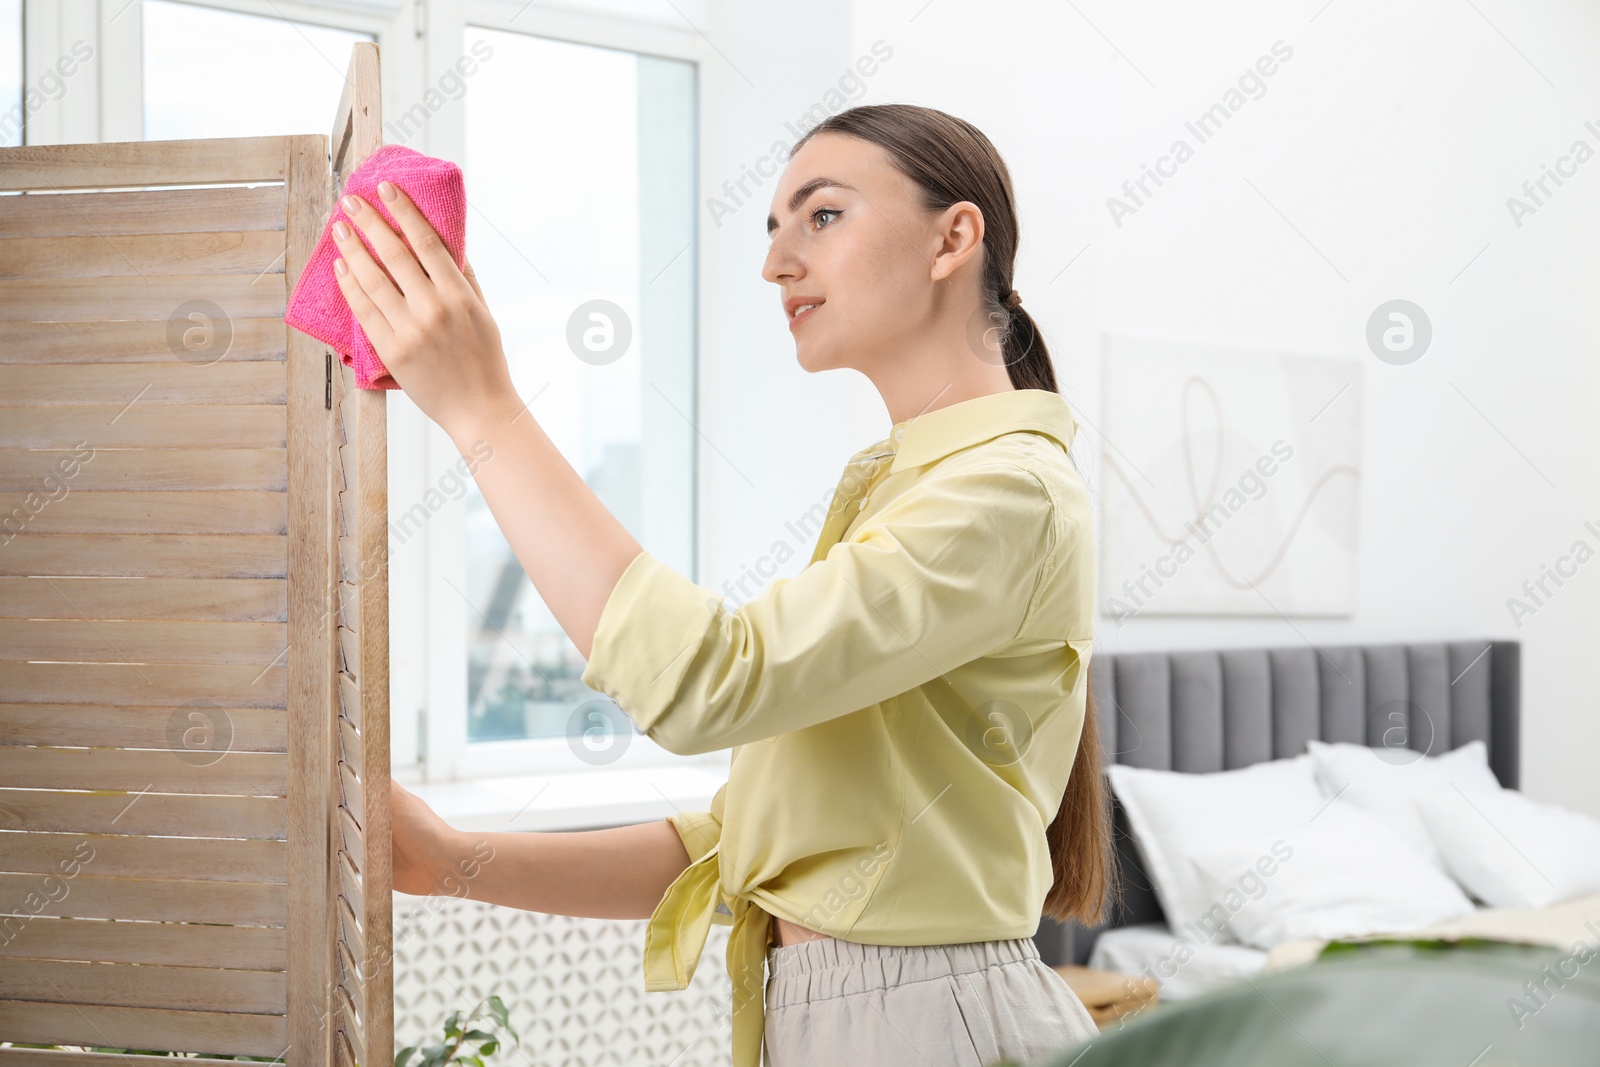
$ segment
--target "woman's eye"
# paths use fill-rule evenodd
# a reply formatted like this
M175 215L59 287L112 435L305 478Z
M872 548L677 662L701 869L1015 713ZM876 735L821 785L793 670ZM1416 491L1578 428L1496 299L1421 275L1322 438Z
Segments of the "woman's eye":
M818 215L837 215L841 212L835 209L819 208L810 213L809 217L814 226L817 224Z

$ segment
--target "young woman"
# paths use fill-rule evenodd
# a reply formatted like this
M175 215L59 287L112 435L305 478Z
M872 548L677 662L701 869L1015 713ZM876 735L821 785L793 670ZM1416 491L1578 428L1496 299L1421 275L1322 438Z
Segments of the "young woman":
M822 122L797 143L773 196L764 277L775 285L804 369L854 368L876 385L892 422L888 436L850 457L809 565L734 610L643 550L553 446L512 386L497 329L469 267L460 270L402 191L380 188L416 256L369 206L350 212L394 278L392 284L352 232L339 235L342 292L396 381L464 453L477 441L494 446L475 478L536 590L587 660L583 682L614 699L646 735L678 754L734 749L729 778L707 809L651 823L590 832L465 834L451 829L409 790L392 786L395 889L412 894L442 893L470 868L465 896L528 910L600 918L646 918L646 989L686 988L712 922L733 926L728 947L735 1067L797 1067L845 1063L971 1065L1045 1057L1097 1033L1085 1008L1030 940L1042 916L1098 922L1110 891L1110 829L1087 673L1094 627L1095 559L1089 498L1068 453L1076 429L1040 334L1011 283L1019 231L1008 170L990 142L972 125L931 108L892 105L856 107ZM493 860L469 860L485 838Z

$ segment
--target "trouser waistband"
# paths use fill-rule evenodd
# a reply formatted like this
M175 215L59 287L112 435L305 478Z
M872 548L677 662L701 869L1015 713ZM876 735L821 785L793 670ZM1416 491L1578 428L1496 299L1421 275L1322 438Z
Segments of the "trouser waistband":
M959 975L1009 963L1041 959L1032 937L921 946L893 946L859 943L831 937L768 949L769 975L765 999L768 1008L876 989L882 989L944 976Z

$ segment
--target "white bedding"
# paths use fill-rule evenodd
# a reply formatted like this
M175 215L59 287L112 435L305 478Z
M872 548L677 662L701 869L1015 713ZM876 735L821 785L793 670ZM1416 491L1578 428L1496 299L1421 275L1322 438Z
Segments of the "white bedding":
M1154 978L1160 985L1161 1000L1180 1000L1196 996L1261 972L1266 964L1268 952L1235 943L1213 941L1197 946L1180 940L1165 923L1146 923L1107 930L1098 936L1087 964L1092 968Z
M1548 945L1568 952L1580 943L1600 949L1600 894L1592 894L1556 904L1533 908L1480 908L1472 915L1412 930L1371 935L1372 939L1391 937L1434 937L1448 939L1475 937ZM1324 939L1304 938L1279 944L1268 953L1264 970L1272 971L1307 963L1315 958L1327 943Z
M1278 945L1269 952L1237 944L1214 941L1196 947L1177 938L1164 923L1146 923L1109 930L1099 935L1087 964L1093 968L1150 977L1161 983L1161 1000L1174 1001L1190 998L1256 975L1311 963L1328 941L1307 937ZM1595 894L1540 908L1479 908L1470 916L1414 929L1372 937L1480 937L1547 945L1569 952L1579 943L1600 949L1600 894Z

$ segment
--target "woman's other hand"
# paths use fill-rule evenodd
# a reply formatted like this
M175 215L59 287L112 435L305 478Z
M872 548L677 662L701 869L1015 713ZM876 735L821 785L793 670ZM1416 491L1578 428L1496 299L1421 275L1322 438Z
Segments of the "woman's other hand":
M393 890L413 895L463 895L455 890L462 880L457 868L463 846L456 831L447 824L418 796L391 780L390 785L392 836Z
M342 222L334 226L334 239L342 259L335 261L335 274L344 298L392 377L420 409L454 438L484 416L513 417L522 406L511 380L498 328L488 309L469 262L458 268L444 242L406 193L391 183L380 182L379 191L389 212L399 222L404 239L392 229L375 207L355 195L346 196L343 207L379 256L381 267L355 232Z

